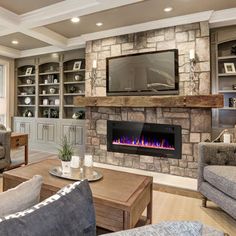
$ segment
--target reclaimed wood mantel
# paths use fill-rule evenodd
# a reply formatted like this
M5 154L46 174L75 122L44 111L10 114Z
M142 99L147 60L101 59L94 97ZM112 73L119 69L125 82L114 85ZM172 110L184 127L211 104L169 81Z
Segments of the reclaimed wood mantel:
M93 97L81 97L79 96L74 98L74 105L78 107L168 107L191 108L222 108L224 105L224 100L223 95L202 95L182 96L171 96L115 96Z

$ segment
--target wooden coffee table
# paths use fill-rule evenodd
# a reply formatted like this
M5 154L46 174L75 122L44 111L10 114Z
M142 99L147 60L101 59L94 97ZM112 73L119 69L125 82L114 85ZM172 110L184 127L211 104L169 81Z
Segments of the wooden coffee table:
M106 169L99 168L95 168L103 174L103 178L96 182L91 182L90 185L92 191L96 213L96 222L97 226L113 231L118 231L135 227L142 215L143 211L147 208L147 212L146 223L152 223L152 185L153 181L152 177L145 176ZM49 159L36 163L32 164L8 171L3 173L3 189L4 191L17 185L37 174L43 176L43 184L41 192L41 200L42 200L56 193L60 189L66 185L72 183L72 181L58 178L49 174L49 169L55 166L60 165L60 161L56 159Z

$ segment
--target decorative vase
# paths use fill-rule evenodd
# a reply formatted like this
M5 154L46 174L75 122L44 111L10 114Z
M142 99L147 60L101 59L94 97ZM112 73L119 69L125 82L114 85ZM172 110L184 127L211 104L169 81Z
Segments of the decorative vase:
M71 173L71 169L69 168L71 168L71 164L70 161L61 161L62 169L62 174L63 174L67 175Z
M52 87L52 88L49 89L50 94L55 94L56 90L56 89Z
M30 117L32 117L32 112L30 111L29 110L27 116Z
M31 79L27 79L26 82L28 85L31 84L32 84L32 80Z

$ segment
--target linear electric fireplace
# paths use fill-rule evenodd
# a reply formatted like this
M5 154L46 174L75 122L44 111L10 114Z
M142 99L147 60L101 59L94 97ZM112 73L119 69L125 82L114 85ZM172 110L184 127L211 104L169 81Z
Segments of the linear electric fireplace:
M181 126L173 125L160 124L148 123L135 122L121 121L107 121L107 150L113 152L128 153L146 155L163 157L180 159L181 157L182 140L181 131Z

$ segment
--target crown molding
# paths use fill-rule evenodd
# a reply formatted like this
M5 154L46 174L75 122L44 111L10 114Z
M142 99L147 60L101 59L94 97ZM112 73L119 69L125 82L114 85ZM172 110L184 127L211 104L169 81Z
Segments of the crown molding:
M8 47L0 45L0 50L1 56L3 56L11 58L19 58L21 56L21 52L22 51L18 50Z
M227 9L218 11L214 11L209 21L210 27L210 28L214 28L226 26L232 25L236 24L236 8L229 8L231 9Z
M48 46L34 49L24 50L20 52L20 55L16 58L22 58L32 56L40 55L44 54L53 53L61 52L67 50L72 50L81 48L85 48L85 43L82 43L84 44L73 46L69 46L65 49L63 49L60 47L52 46Z

